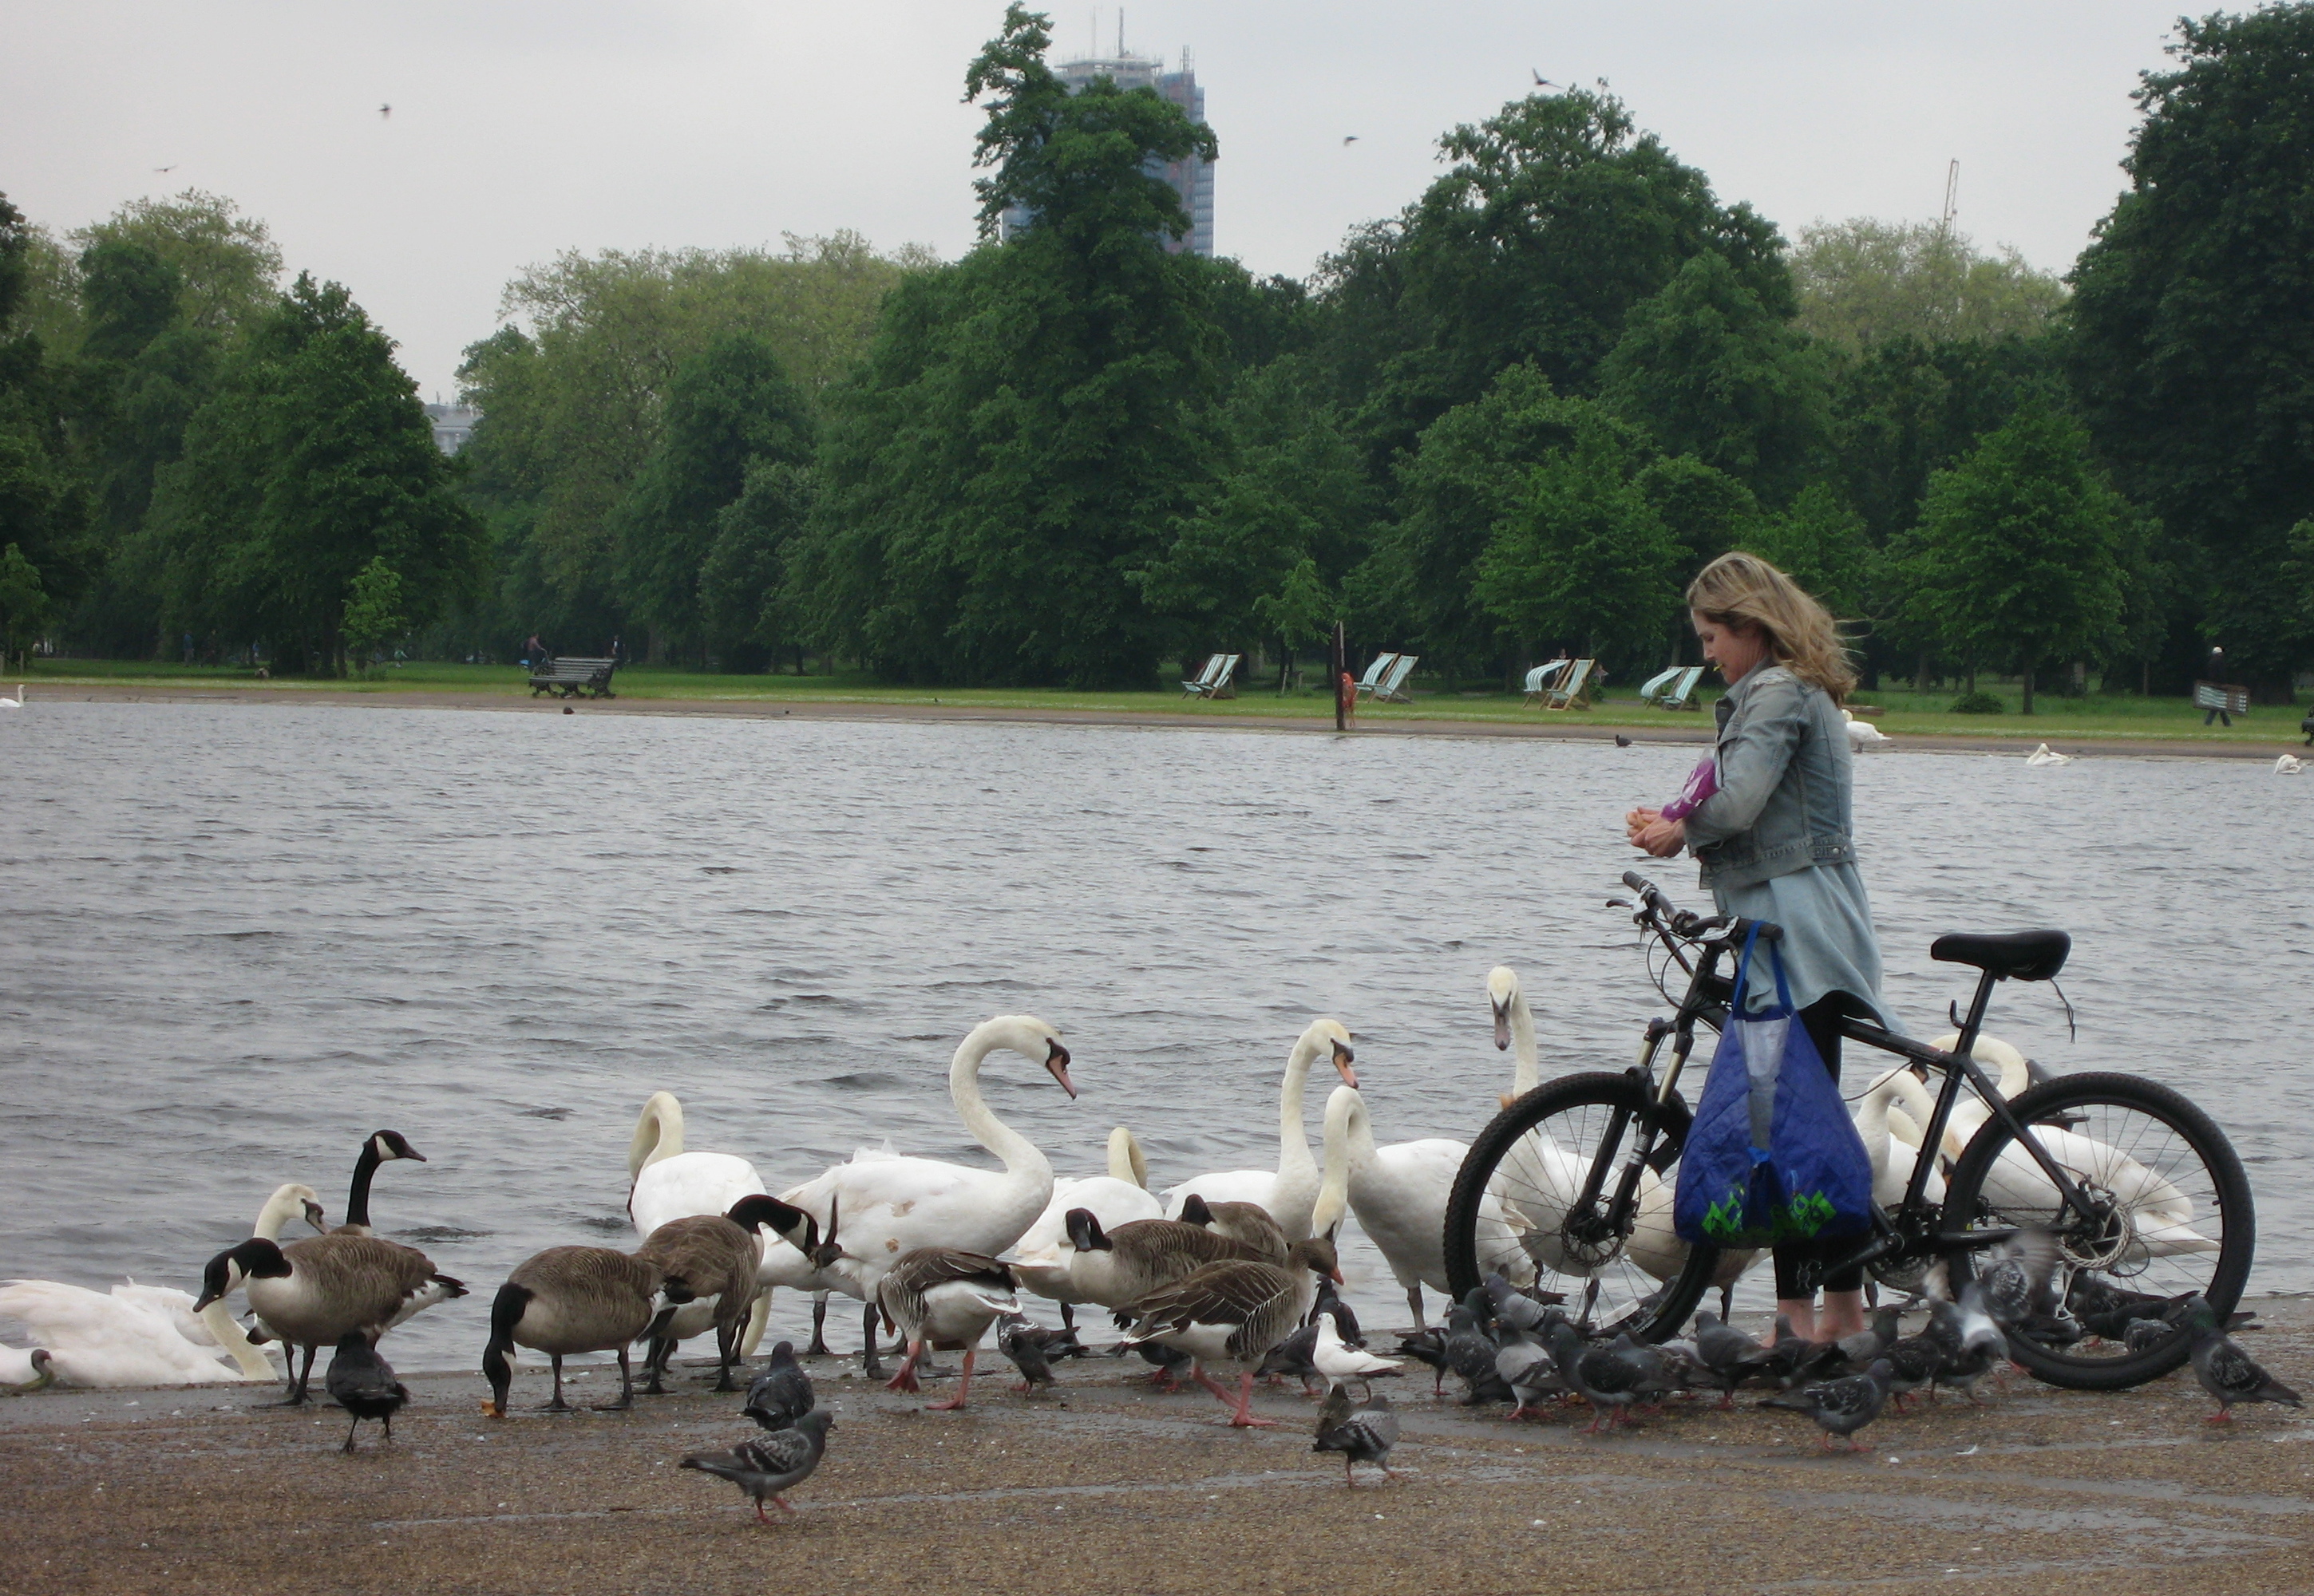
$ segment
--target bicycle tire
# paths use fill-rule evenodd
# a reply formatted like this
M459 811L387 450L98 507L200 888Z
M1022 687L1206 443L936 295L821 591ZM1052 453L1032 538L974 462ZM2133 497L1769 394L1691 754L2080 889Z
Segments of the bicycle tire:
M1606 1124L1634 1125L1649 1101L1646 1085L1637 1074L1598 1071L1568 1076L1531 1089L1498 1114L1474 1140L1457 1176L1446 1212L1444 1248L1450 1287L1459 1300L1483 1278L1481 1229L1489 1223L1488 1200L1504 1204L1506 1181L1516 1186L1516 1169L1505 1171L1539 1128L1559 1143L1581 1141L1581 1127L1602 1115ZM1604 1327L1628 1329L1639 1341L1661 1342L1677 1332L1710 1287L1720 1260L1718 1248L1687 1246L1683 1265L1668 1278L1640 1268L1624 1251L1629 1232L1603 1243L1609 1255L1589 1273L1555 1272L1533 1248L1525 1253L1545 1284L1559 1290L1573 1284L1572 1302L1585 1280L1614 1278L1618 1292L1600 1321ZM1667 1128L1651 1166L1665 1182L1687 1126L1683 1102L1675 1108L1676 1124ZM1656 1283L1651 1303L1637 1283L1641 1275ZM1607 1133L1603 1127L1583 1151L1593 1155ZM1608 1167L1621 1167L1620 1135ZM1568 1132L1563 1137L1544 1128L1556 1123ZM1621 1309L1623 1288L1628 1288L1631 1308Z
M2255 1246L2255 1214L2248 1177L2229 1140L2210 1117L2174 1089L2138 1077L2104 1071L2060 1077L2020 1094L2010 1105L2018 1120L2039 1132L2062 1116L2080 1123L2061 1132L2117 1150L2161 1185L2148 1184L2118 1162L2073 1151L2075 1143L2044 1141L2045 1148L2087 1186L2109 1195L2124 1186L2151 1195L2139 1202L2115 1197L2101 1229L2078 1220L2058 1226L2056 1206L2024 1192L2034 1180L2046 1195L2054 1192L2036 1168L2011 1160L2007 1177L1997 1173L2017 1140L2000 1118L1989 1119L1971 1140L1950 1173L1942 1224L1950 1232L1981 1223L2042 1225L2058 1230L2069 1284L2078 1273L2104 1273L2135 1289L2167 1297L2198 1289L2223 1323L2246 1287ZM2098 1355L2053 1347L2011 1331L2010 1357L2036 1379L2065 1389L2127 1389L2168 1373L2188 1361L2188 1338L2177 1333L2140 1353ZM1950 1265L1956 1292L1975 1272L1976 1254L1964 1251ZM2168 1135L2149 1145L2144 1129L2131 1133L2122 1115L2134 1115ZM2183 1232L2216 1245L2204 1250L2172 1239ZM2165 1187L2188 1204L2182 1210L2161 1192Z

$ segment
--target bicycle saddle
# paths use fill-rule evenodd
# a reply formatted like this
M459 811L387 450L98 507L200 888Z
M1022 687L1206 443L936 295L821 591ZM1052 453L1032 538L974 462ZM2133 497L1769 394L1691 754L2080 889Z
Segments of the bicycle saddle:
M2052 979L2063 968L2071 948L2070 934L2058 929L1992 934L1953 933L1938 938L1930 949L1931 959L1975 966L1999 978L2036 981Z

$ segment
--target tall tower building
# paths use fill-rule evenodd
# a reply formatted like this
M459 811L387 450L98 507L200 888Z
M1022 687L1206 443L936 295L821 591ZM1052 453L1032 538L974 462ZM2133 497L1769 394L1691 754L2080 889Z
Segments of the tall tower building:
M1183 48L1179 69L1168 72L1162 59L1143 57L1123 48L1121 16L1119 47L1113 55L1091 55L1054 64L1053 74L1073 93L1082 92L1096 77L1108 76L1121 89L1148 88L1179 107L1194 123L1206 123L1206 95L1197 81L1190 51ZM1179 238L1163 240L1169 253L1191 252L1209 259L1214 253L1214 165L1193 154L1179 161L1152 161L1144 170L1175 188L1190 219L1190 230ZM1007 238L1029 225L1031 216L1017 207L1004 213L1000 222L1000 236Z

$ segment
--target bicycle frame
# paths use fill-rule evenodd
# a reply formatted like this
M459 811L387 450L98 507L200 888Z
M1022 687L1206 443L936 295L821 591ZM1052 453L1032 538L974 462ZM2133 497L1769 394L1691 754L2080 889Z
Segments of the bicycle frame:
M1943 1074L1942 1083L1896 1215L1874 1204L1874 1225L1852 1251L1815 1264L1806 1272L1817 1278L1910 1250L1914 1240L1934 1254L1977 1249L2008 1239L2015 1230L1930 1230L1925 1192L1964 1082L1972 1087L2057 1189L2062 1204L2093 1224L2099 1217L2071 1176L2018 1118L1972 1054L1998 977L1987 970L1981 976L1953 1050L1945 1051L1912 1040L1863 1018L1843 1018L1842 1036ZM1641 930L1656 937L1691 979L1674 1018L1651 1020L1637 1064L1651 1104L1618 1181L1611 1213L1627 1213L1665 1127L1674 1117L1679 1080L1692 1053L1696 1021L1725 1030L1734 981L1718 974L1720 960L1751 930L1753 922L1731 917L1702 918L1673 908L1652 886L1626 876L1643 898L1633 918ZM1594 1202L1604 1182L1603 1154L1620 1141L1622 1125L1612 1122L1581 1197L1585 1204ZM1670 1060L1658 1082L1655 1064L1666 1035L1673 1039ZM1759 922L1762 939L1773 940L1781 931L1769 922ZM1907 1228L1903 1217L1922 1221Z

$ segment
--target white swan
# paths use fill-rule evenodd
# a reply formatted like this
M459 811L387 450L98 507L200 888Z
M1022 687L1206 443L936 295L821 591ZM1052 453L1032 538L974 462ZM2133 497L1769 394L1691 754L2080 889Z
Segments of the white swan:
M2294 775L2301 772L2308 768L2309 762L2298 756L2284 753L2277 757L2274 769L2275 773Z
M1504 1109L1540 1083L1540 1065L1532 1013L1515 970L1506 966L1498 966L1489 972L1487 983L1494 1023L1494 1039L1497 1050L1514 1050L1514 1079L1512 1091L1498 1099Z
M0 695L0 710L16 710L23 707L26 701L26 690L24 684L19 683L17 691L17 697L13 700Z
M655 1090L646 1101L631 1142L628 1161L631 1182L627 1209L639 1234L646 1238L670 1220L711 1213L725 1213L745 1195L765 1194L766 1187L749 1161L734 1154L685 1151L684 1115L679 1101L671 1092Z
M771 1305L779 1288L804 1292L813 1294L812 1333L804 1355L826 1355L829 1351L825 1341L825 1322L829 1294L837 1291L852 1293L849 1279L822 1268L808 1254L812 1248L800 1248L775 1234L766 1234L756 1281L762 1289L738 1342L742 1358L752 1357L767 1329ZM855 1149L851 1162L900 1158L888 1137L879 1146Z
M1113 1127L1108 1142L1108 1174L1081 1178L1055 1178L1047 1209L1018 1240L1012 1268L1020 1285L1062 1306L1064 1323L1073 1323L1073 1307L1082 1301L1070 1291L1065 1215L1071 1208L1091 1209L1105 1230L1133 1221L1164 1217L1162 1204L1146 1188L1146 1167L1142 1151L1127 1127Z
M278 1241L285 1226L294 1220L303 1219L316 1233L328 1233L323 1211L314 1188L302 1184L287 1183L278 1186L261 1207L251 1231L252 1236Z
M1892 1160L1893 1144L1903 1142L1917 1150L1921 1128L1933 1114L1934 1099L1906 1065L1899 1065L1872 1082L1851 1113L1871 1161L1874 1202L1891 1210L1902 1203L1917 1160ZM1942 1204L1946 1189L1940 1174L1931 1168L1922 1193L1929 1203Z
M1873 724L1858 719L1850 711L1842 710L1846 733L1852 749L1859 751L1889 745L1894 741Z
M152 1300L155 1288L131 1287L128 1295L110 1294L57 1282L19 1279L0 1284L0 1315L23 1320L40 1346L50 1353L52 1372L58 1384L91 1388L186 1385L272 1380L276 1371L216 1302L198 1317L217 1345L205 1346L181 1331L172 1305ZM218 1361L218 1345L235 1352L237 1365Z
M1051 1027L1029 1015L992 1018L975 1028L956 1050L949 1070L949 1091L958 1116L978 1142L1003 1162L1001 1172L911 1156L858 1159L838 1165L780 1195L782 1201L802 1209L817 1221L824 1242L837 1241L857 1265L841 1282L830 1274L829 1283L868 1301L872 1365L875 1292L881 1277L903 1254L918 1247L942 1247L994 1256L1013 1246L1043 1211L1051 1195L1054 1179L1047 1158L1028 1139L999 1120L985 1101L977 1079L985 1058L1002 1047L1041 1063L1073 1099L1076 1092L1068 1072L1070 1055Z
M1444 1292L1449 1290L1444 1257L1445 1215L1454 1180L1470 1151L1465 1143L1438 1137L1376 1146L1368 1110L1358 1089L1344 1085L1329 1095L1325 1118L1325 1174L1329 1184L1338 1166L1343 1168L1348 1204L1405 1293L1418 1330L1425 1325L1422 1286ZM1515 1268L1524 1261L1515 1234L1491 1196L1481 1204L1478 1243L1482 1269Z
M1252 1202L1267 1211L1291 1241L1312 1235L1312 1210L1320 1183L1320 1170L1309 1147L1303 1115L1306 1080L1315 1060L1329 1051L1344 1084L1355 1088L1357 1082L1347 1030L1336 1019L1322 1018L1312 1022L1293 1045L1279 1092L1279 1157L1276 1170L1240 1169L1206 1174L1167 1189L1163 1195L1165 1215L1178 1218L1188 1195L1194 1192L1211 1203L1227 1201Z
M2056 752L2044 742L2025 758L2028 766L2049 766L2067 764L2072 762L2074 756Z

